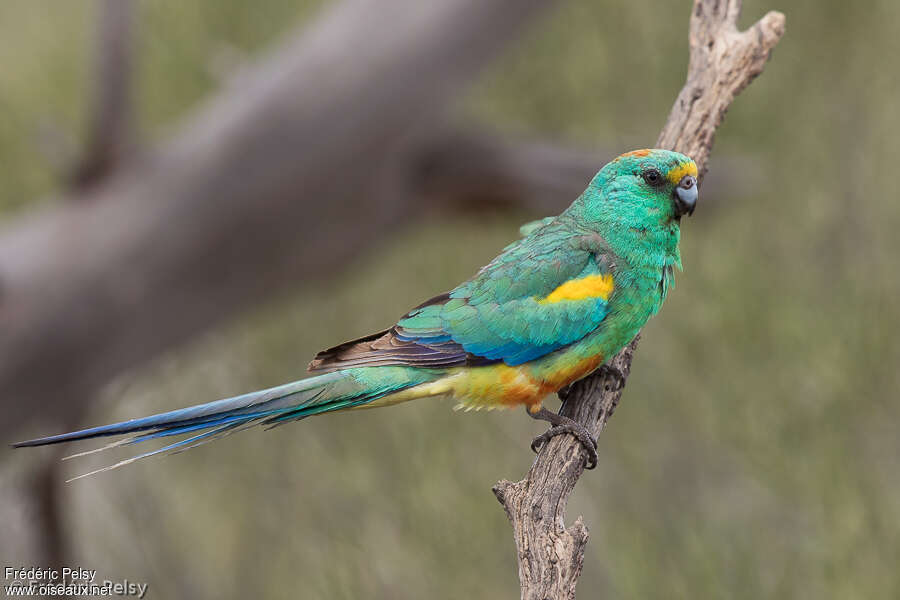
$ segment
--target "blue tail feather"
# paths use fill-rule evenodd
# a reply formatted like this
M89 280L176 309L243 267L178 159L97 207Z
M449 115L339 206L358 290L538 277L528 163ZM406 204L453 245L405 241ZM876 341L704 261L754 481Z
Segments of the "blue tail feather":
M211 421L182 426L137 436L127 441L126 444L134 444L158 438L180 435L221 425L225 425L237 422L239 423L245 423L261 417L270 416L272 412L263 412L261 413L252 413L245 415L233 415L227 416Z
M171 444L123 460L116 463L72 478L68 480L69 482L102 472L114 469L136 461L156 455L170 453L189 448L198 445L207 439L215 437L239 426L242 423L230 423Z
M313 415L361 406L389 394L433 379L440 375L401 367L364 367L332 372L260 391L137 419L16 443L15 447L37 446L117 435L136 434L97 449L75 454L72 458L116 447L182 435L188 437L87 474L109 470L150 456L179 452L246 428L260 424L276 426ZM379 378L367 377L371 369L379 369Z
M247 394L128 421L15 443L13 447L25 447L46 445L93 438L149 431L149 435L137 436L131 443L213 427L228 422L247 422L264 417L268 417L317 402L328 387L344 381L348 376L347 372L338 371Z

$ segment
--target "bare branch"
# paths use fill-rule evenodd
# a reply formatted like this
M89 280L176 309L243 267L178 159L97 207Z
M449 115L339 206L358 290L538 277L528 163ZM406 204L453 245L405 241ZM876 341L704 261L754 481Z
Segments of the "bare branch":
M93 93L89 106L89 125L86 148L82 161L75 170L71 179L74 187L85 187L108 175L129 149L132 133L132 105L131 96L133 0L103 0L98 4L99 18L95 63Z
M690 26L690 60L687 80L674 105L664 128L657 141L658 147L674 149L691 156L704 174L713 143L715 133L733 99L762 72L772 50L784 33L784 14L773 11L766 15L746 31L739 32L736 25L742 3L738 0L714 2L695 1Z
M413 3L397 0L358 0L338 3L303 34L294 35L276 52L196 114L173 139L79 196L88 202L58 202L50 209L8 224L0 236L0 388L7 412L3 425L20 427L25 416L89 394L113 375L156 354L289 287L333 271L416 210L397 175L397 164L408 164L408 142L414 127L433 118L476 72L540 10L550 4L536 0L447 0ZM371 27L375 22L391 22L391 27Z
M704 174L716 130L735 96L761 72L772 50L784 33L784 15L772 11L744 33L736 30L741 2L737 0L695 0L690 26L690 64L686 83L658 140L658 145L691 155ZM522 599L532 600L573 598L582 566L589 532L579 516L573 527L565 528L566 502L583 470L584 451L574 436L556 436L541 449L525 479L516 483L501 481L494 488L494 493L503 505L512 524L517 547ZM637 338L604 367L566 390L562 413L577 420L598 435L618 405L637 342Z

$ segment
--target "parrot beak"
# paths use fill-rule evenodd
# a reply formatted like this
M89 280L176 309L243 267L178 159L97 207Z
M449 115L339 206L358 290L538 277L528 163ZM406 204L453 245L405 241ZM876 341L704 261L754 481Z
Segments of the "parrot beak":
M695 205L698 198L698 190L696 178L691 175L685 175L680 181L674 192L676 214L679 218L685 214L690 215L694 212Z

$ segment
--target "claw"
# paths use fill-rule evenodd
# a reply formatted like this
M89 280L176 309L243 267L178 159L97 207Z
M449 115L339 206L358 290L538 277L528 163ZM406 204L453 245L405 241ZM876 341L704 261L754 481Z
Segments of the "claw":
M584 469L589 470L594 469L598 463L597 442L586 428L579 423L567 417L552 412L542 407L538 412L527 412L533 418L550 422L553 426L541 435L535 437L531 443L531 449L536 453L553 437L567 433L572 434L582 445L588 454Z

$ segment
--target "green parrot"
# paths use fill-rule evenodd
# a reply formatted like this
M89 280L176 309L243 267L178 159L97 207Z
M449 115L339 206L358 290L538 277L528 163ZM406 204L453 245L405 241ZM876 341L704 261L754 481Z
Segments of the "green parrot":
M420 398L450 396L466 409L524 406L532 417L548 421L554 426L532 444L533 449L557 434L572 433L586 448L588 468L596 464L596 443L584 427L541 406L544 398L594 371L626 345L659 309L674 281L674 270L681 267L679 247L681 216L692 214L698 197L696 164L687 156L667 150L645 149L625 153L603 167L576 201L561 214L522 227L523 237L506 247L495 259L464 283L415 307L388 329L321 351L308 366L317 375L269 389L124 422L22 442L15 446L35 446L112 435L135 434L105 447L183 435L179 440L103 469L113 468L151 455L188 448L254 424L274 425L335 411L385 406Z

